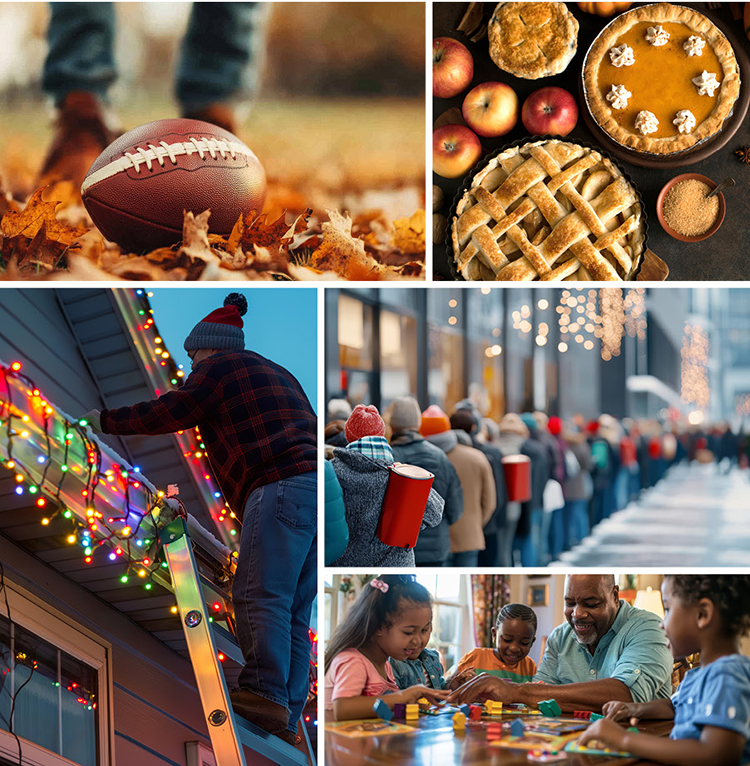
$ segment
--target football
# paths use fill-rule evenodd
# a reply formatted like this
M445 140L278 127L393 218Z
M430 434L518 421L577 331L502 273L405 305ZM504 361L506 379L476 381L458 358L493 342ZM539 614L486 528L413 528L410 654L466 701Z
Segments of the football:
M141 253L177 243L182 239L184 210L198 214L210 208L209 232L228 236L240 215L262 210L266 192L266 178L263 166L253 152L232 133L209 123L187 119L166 119L145 124L125 133L106 148L89 169L81 188L83 202L94 223L106 238L116 243L126 252Z

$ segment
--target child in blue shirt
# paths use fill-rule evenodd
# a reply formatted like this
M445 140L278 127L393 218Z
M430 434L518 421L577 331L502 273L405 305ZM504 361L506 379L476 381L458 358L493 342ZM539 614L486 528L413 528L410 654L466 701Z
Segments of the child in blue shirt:
M700 651L701 667L689 671L671 699L645 703L608 702L604 707L605 718L591 725L578 741L582 745L595 741L610 748L628 752L638 757L676 766L737 766L750 760L750 658L739 654L740 638L750 630L750 575L670 575L665 577L662 587L665 615L663 624L674 658L680 659ZM638 719L674 719L674 726L669 739L627 731L615 722L627 721L634 727Z

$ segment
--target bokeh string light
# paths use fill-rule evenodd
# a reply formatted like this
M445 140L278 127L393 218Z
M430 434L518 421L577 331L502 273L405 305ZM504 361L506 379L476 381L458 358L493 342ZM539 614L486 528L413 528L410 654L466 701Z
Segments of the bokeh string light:
M708 372L708 368L710 345L708 332L699 325L691 325L688 321L684 327L683 342L681 352L681 399L683 403L694 405L699 412L707 410L710 400L710 390Z

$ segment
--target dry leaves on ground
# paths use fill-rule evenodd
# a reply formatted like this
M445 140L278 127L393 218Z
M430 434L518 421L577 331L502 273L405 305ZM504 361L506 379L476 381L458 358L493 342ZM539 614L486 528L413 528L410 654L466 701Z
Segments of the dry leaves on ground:
M240 215L231 233L225 237L210 232L210 209L199 214L185 213L182 243L141 255L124 254L115 244L106 242L67 188L59 185L37 190L22 209L3 189L0 178L0 279L26 279L43 278L80 280L109 279L174 281L213 280L384 280L424 278L425 242L425 212L418 209L411 217L389 221L383 210L375 209L352 217L337 210L325 210L325 215L313 213L312 207L299 214L283 212L271 221L269 215L253 211Z

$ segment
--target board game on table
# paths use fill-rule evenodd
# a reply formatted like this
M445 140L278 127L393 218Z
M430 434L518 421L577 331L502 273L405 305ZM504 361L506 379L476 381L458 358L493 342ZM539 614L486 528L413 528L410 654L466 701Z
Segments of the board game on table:
M491 724L508 724L515 720L523 722L530 737L537 731L564 732L561 748L575 736L572 728L588 722L576 719L570 714L556 717L522 714L482 717L480 721L467 720L464 730L454 731L452 718L455 711L451 709L442 715L421 714L417 720L394 719L390 721L375 719L359 722L352 721L325 724L325 766L372 766L388 764L428 763L432 766L518 766L531 763L528 758L528 743L522 746L526 749L494 745L492 738L488 743L487 730ZM570 766L649 766L650 761L606 755L596 756L561 751L565 759L558 762ZM668 736L672 722L655 721L639 724L639 730L662 736ZM503 739L509 738L508 726L503 728Z

